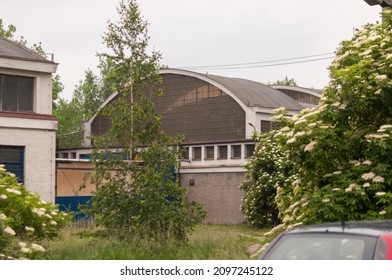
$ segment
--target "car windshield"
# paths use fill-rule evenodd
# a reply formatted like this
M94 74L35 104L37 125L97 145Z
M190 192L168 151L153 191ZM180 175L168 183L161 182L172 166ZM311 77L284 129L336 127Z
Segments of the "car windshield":
M372 259L373 257L377 239L376 237L345 234L319 233L303 233L299 234L287 234L282 236L277 242L273 244L269 251L263 256L263 259L280 260L357 260Z

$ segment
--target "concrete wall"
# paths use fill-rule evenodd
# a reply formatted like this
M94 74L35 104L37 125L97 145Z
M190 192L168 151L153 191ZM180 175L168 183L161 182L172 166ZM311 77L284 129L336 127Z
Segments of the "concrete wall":
M236 172L228 173L193 173L181 174L180 180L182 186L187 188L187 192L186 194L189 201L194 200L204 205L205 208L208 212L205 222L212 224L237 224L246 223L244 215L240 209L241 202L244 192L239 187L245 178L245 172Z

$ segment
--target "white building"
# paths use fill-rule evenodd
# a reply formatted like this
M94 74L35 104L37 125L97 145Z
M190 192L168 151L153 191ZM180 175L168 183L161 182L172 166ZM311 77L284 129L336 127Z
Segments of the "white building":
M43 200L53 202L55 197L55 158L56 138L55 133L57 125L57 120L52 114L52 90L51 77L57 68L57 64L40 56L33 51L10 40L0 37L0 163L5 165L6 169L16 175L19 181L26 185L29 190L40 194Z

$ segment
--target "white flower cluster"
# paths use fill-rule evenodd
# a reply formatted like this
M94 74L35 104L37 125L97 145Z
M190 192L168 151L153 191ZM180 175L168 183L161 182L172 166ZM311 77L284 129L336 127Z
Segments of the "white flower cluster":
M390 135L388 134L380 134L376 133L378 134L368 134L364 137L369 140L374 139L381 139L390 138Z
M318 142L314 140L312 141L308 144L305 146L304 150L305 152L309 152L312 151L317 143Z
M345 189L346 192L351 192L357 190L359 187L357 184L353 183L349 185L350 186Z
M35 229L33 227L25 226L25 230L29 232L35 232Z
M375 176L377 175L373 172L368 172L370 173L365 173L360 177L364 180L367 181L372 180L373 183L382 183L386 180L381 176Z
M18 245L19 245L21 249L20 249L22 253L28 254L34 252L45 252L45 248L43 246L33 243L31 244L30 249L27 244L28 243L23 242L19 242Z
M14 236L16 235L16 233L12 228L7 226L3 231L8 234Z
M365 173L360 177L364 180L367 181L372 179L377 175L373 172L367 172L369 173Z
M18 190L7 188L6 191L10 193L16 194L17 195L21 195L21 192Z

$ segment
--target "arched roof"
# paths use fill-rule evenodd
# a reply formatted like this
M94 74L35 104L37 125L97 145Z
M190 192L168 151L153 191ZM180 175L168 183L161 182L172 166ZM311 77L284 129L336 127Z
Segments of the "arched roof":
M305 108L305 107L280 90L274 88L255 81L239 78L230 78L221 76L205 74L179 69L163 68L159 70L159 74L163 75L168 74L182 75L196 78L202 80L215 86L230 96L243 108L245 112L251 111L251 107L257 107L273 109L279 107L283 107L289 110L299 111ZM115 98L119 93L114 93L106 99L101 105L98 110L98 112ZM86 124L91 123L95 119L98 114L97 112L90 120L86 122Z
M309 94L316 97L321 98L322 96L322 91L319 90L306 88L294 86L278 85L273 85L272 88L279 90L288 90L301 92Z
M289 110L302 110L303 108L300 104L282 92L273 88L258 82L248 80L239 78L231 78L207 74L202 74L195 72L177 69L162 69L158 72L161 74L174 74L194 77L205 81L217 87L235 99L245 110L249 107L255 107L274 108L283 107Z

